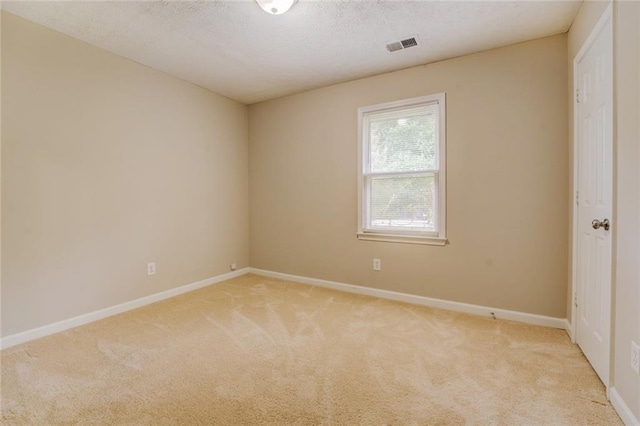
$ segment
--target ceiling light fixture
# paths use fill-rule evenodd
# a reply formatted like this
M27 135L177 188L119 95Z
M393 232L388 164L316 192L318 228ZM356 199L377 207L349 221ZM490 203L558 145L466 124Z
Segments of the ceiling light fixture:
M266 12L274 15L278 15L286 13L296 2L298 0L256 0L260 7Z

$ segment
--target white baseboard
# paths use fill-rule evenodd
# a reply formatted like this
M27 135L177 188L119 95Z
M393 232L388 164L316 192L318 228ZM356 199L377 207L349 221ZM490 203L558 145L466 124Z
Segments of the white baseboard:
M558 318L475 305L408 294L391 291L311 278L264 270L249 267L249 272L259 275L327 288L342 291L398 301L419 305L466 313L490 317L494 314L496 318L562 329L566 329L567 323L566 318Z
M249 273L249 268L244 268L239 270L217 276L147 296L117 305L64 320L26 331L4 337L0 339L0 349L5 349L23 343L73 328L108 317L144 306L217 283Z
M573 327L569 320L567 319L565 319L565 324L564 328L572 342L573 343L575 343L575 340Z
M444 300L342 283L275 272L253 268L245 268L240 270L224 274L110 307L19 333L0 338L0 349L4 349L36 339L60 332L153 303L249 273L343 291L425 306L490 317L492 312L497 318L550 327L564 329L572 335L571 327L566 319L550 317L501 309Z
M640 426L640 420L636 418L631 410L624 400L620 396L615 387L611 387L609 393L610 401L616 411L626 426Z

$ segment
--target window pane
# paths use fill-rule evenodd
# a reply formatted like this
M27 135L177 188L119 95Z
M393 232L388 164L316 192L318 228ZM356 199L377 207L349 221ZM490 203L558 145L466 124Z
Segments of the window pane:
M401 111L391 116L387 115L374 116L370 118L369 132L371 172L414 171L436 169L436 115L433 109L424 108Z
M435 210L436 178L432 176L371 178L370 185L370 228L389 228L399 230L405 230L436 231L435 220L436 214Z

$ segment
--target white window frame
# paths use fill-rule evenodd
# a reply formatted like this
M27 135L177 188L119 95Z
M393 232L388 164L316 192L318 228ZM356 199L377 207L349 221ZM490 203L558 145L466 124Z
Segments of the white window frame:
M403 100L368 106L358 108L358 224L357 237L361 240L434 245L444 246L447 242L446 237L446 106L446 97L444 92L432 95L424 96ZM438 139L436 148L437 152L437 168L424 173L436 173L438 178L437 193L436 201L437 205L436 232L424 231L383 230L366 228L368 211L368 199L369 190L366 186L366 176L381 174L369 173L369 133L363 128L365 124L365 116L369 115L414 107L438 104Z

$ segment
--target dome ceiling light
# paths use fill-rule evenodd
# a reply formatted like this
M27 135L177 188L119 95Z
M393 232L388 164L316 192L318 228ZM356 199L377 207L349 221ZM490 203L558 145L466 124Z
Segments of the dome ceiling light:
M286 13L296 2L298 0L256 0L260 7L266 12L274 15L278 15Z

